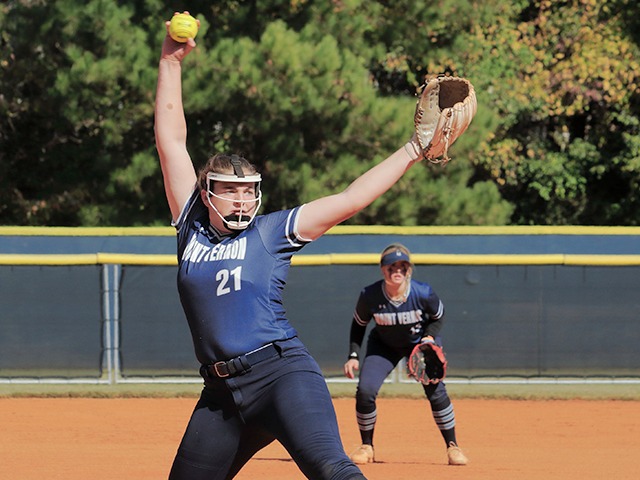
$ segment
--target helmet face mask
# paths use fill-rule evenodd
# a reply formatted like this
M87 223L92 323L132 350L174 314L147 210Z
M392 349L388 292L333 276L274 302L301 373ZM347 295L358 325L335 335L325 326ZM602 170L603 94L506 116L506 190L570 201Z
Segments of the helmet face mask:
M235 169L234 174L223 174L215 172L208 172L206 178L207 200L209 204L218 216L229 230L242 230L246 229L256 216L261 204L262 193L260 189L261 175L257 173L250 175L244 175L241 169ZM255 198L246 199L242 198L238 198L237 194L230 196L221 195L214 193L214 182L245 184L253 184L255 189ZM224 216L214 204L211 200L211 197L222 201L229 202L233 205L239 205L239 212ZM251 214L248 213L253 210Z

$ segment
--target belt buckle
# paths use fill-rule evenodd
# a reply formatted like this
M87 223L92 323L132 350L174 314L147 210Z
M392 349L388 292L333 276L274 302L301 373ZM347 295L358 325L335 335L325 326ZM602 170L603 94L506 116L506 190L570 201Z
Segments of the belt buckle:
M215 374L220 378L225 378L230 376L230 373L222 373L219 371L219 367L222 366L226 365L226 362L222 361L221 361L214 363L213 367Z

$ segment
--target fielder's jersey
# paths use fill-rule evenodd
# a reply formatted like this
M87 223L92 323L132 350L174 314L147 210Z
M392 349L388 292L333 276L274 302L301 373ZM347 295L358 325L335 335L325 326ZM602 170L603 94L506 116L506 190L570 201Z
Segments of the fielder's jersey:
M223 236L210 226L207 209L197 187L175 224L178 235L178 292L191 332L198 361L204 365L224 360L249 352L271 342L295 337L297 333L286 318L282 297L292 255L308 243L297 236L297 220L302 207L257 216L247 229Z
M428 335L436 336L440 328L444 314L444 305L429 284L414 280L410 281L408 296L405 302L395 302L388 297L384 288L384 280L380 280L362 289L354 313L354 322L365 329L370 320L376 322L371 334L377 335L380 340L391 347L401 349L407 348L418 343L423 336Z

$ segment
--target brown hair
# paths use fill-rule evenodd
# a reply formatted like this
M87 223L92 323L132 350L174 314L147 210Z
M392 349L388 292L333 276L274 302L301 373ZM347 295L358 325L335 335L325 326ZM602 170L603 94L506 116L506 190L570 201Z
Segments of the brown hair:
M234 171L231 161L232 158L237 159L241 162L242 169L245 175L257 174L257 168L245 158L237 155L230 155L221 153L217 153L208 159L205 165L200 170L198 174L198 185L203 190L207 188L207 174L210 172L214 172L222 174L232 174Z

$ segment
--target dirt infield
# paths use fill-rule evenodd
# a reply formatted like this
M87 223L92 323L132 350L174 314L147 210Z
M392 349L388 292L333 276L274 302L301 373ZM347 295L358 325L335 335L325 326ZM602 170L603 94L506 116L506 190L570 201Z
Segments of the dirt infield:
M423 399L383 399L379 400L379 419L376 431L377 463L363 466L363 472L371 480L448 479L535 480L544 479L580 480L607 478L622 480L640 478L636 457L640 452L640 401L578 400L531 401L527 400L454 399L459 441L472 463L464 467L447 467L444 445ZM194 398L140 398L136 399L56 398L0 398L0 478L9 480L54 479L77 480L156 480L166 478L178 443L195 402ZM272 444L250 461L237 478L241 480L295 480L304 478L279 444ZM353 412L353 399L334 399L346 451L350 451L360 443Z

